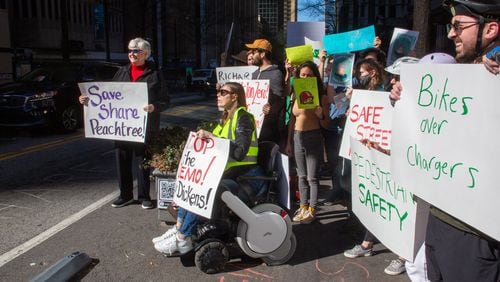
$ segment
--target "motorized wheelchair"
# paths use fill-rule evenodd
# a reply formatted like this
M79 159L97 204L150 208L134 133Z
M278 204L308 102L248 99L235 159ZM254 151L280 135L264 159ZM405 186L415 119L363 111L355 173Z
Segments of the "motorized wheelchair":
M237 196L221 186L216 197L212 219L202 222L198 226L197 235L193 236L194 250L181 256L181 260L184 265L192 265L193 259L196 266L202 271L210 274L222 271L229 259L246 255L252 258L260 258L268 265L278 265L286 263L294 254L296 247L296 238L292 230L292 222L287 211L277 204L279 194L277 185L281 166L281 160L278 145L268 141L259 143L258 163L265 172L265 176L240 176L238 180L239 187ZM254 195L247 182L253 180L266 180L268 187L267 192L260 196Z

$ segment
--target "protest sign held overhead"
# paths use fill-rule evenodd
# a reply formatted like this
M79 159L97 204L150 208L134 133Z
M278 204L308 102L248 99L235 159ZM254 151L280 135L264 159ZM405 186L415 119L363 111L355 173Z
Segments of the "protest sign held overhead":
M375 143L383 149L390 150L392 129L392 116L393 108L389 101L389 92L363 90L355 89L354 88L350 104L350 110L344 130L339 155L350 160L351 151L350 144L350 136L354 137L357 141L366 140Z
M322 41L325 34L325 22L287 22L287 39L286 46L290 47L302 45L306 44L304 40L304 36L314 41Z
M143 143L146 137L147 117L147 112L143 109L148 103L148 92L146 83L114 82L88 82L88 83L78 83L81 94L89 97L88 104L84 106L84 117L85 137L137 142Z
M196 133L191 132L184 148L177 172L176 181L176 188L174 196L174 202L179 206L191 212L207 218L211 218L215 196L221 178L228 158L230 140L221 138L214 138L202 139L197 137Z
M387 61L387 65L391 65L394 61L401 57L408 56L410 51L414 50L417 40L418 40L419 32L417 31L408 30L399 28L395 28L392 36L388 52Z
M322 41L316 41L312 40L307 37L304 37L305 45L309 45L312 47L313 59L314 63L318 65L320 64L320 60L319 56L321 51L324 49Z
M498 175L498 159L500 148L496 141L496 124L500 117L498 107L500 100L498 93L500 82L497 76L491 74L481 65L437 65L403 64L401 68L401 82L403 86L403 93L395 108L393 123L393 139L391 161L395 180L424 200L495 239L500 241L500 228L498 214L498 200L500 193L496 179Z
M302 46L290 47L285 49L288 61L293 65L297 66L307 61L312 61L313 59L313 50L311 45L300 45Z
M347 32L334 34L325 35L323 41L324 47L328 54L339 54L353 52L373 47L373 43L375 38L375 30L373 25L367 27Z
M339 87L352 87L352 81L354 61L354 54L348 54L338 54L334 55L334 59L332 69L330 75L329 81L328 82L336 88Z

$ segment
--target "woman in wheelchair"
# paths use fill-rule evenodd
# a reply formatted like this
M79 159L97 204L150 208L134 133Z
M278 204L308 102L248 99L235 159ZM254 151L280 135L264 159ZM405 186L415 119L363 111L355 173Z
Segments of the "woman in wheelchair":
M241 195L240 186L237 181L238 176L263 176L265 172L257 165L258 147L255 123L253 115L246 111L245 91L239 83L229 82L221 86L217 93L217 106L224 109L222 115L220 123L212 132L201 130L197 132L198 138L208 138L217 137L230 139L230 149L228 161L225 168L220 185L229 190L236 195ZM168 256L178 253L183 254L189 252L193 247L192 236L196 230L199 220L198 216L180 207L178 213L176 225L160 236L153 239L155 249ZM264 181L258 180L248 181L251 191L247 191L246 194L251 193L249 196L259 196L266 192L267 186Z

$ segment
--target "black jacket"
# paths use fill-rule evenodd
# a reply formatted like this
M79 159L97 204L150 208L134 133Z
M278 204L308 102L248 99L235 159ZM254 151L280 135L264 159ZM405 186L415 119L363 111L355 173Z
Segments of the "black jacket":
M153 112L148 114L147 132L148 136L158 131L160 127L160 112L166 109L169 103L169 96L166 88L163 83L162 77L159 71L156 70L155 64L146 60L146 67L143 74L135 82L146 82L148 89L148 104L153 104L155 108ZM123 82L131 82L131 64L127 64L119 69L115 75L112 81Z

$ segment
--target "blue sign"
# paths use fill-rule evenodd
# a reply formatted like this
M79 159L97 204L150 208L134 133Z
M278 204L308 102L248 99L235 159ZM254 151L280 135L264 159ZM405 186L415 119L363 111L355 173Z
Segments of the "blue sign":
M324 38L324 47L328 54L337 54L353 52L373 47L375 37L375 33L374 26L372 25L367 27L347 32L335 34L325 35Z

